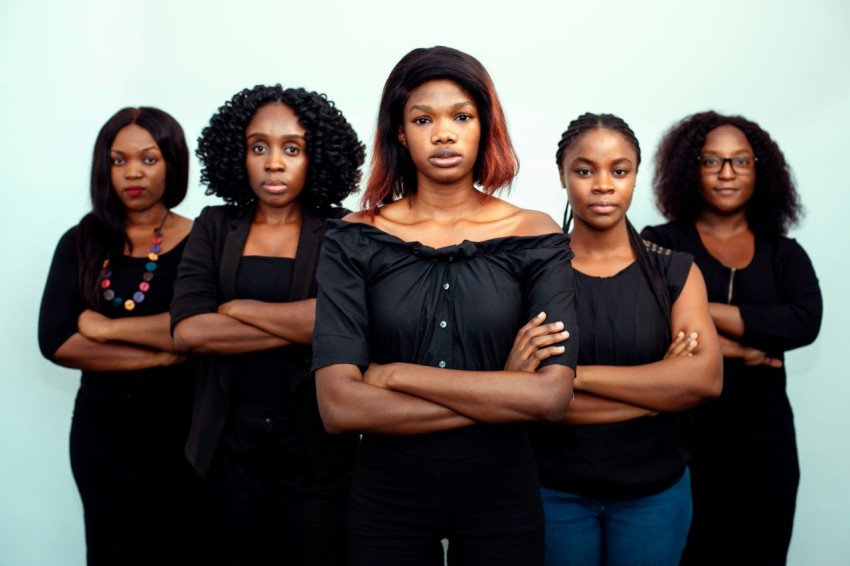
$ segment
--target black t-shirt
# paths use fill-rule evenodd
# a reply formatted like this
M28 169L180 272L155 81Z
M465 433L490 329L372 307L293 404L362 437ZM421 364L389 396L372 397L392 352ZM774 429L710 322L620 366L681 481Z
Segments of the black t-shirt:
M330 221L317 275L319 286L315 332L313 341L314 369L334 364L356 364L363 370L370 362L383 363L401 362L465 370L502 370L518 329L539 312L546 311L548 321L563 321L573 338L567 343L566 352L543 362L575 368L577 351L569 238L561 233L535 237L507 237L478 242L468 242L436 249L417 242L407 242L366 224ZM460 429L408 437L381 436L381 443L414 455L451 458L490 453L528 442L523 427L477 425Z
M679 414L663 414L610 424L565 426L561 425L537 425L533 437L542 484L547 487L598 499L629 499L657 493L675 483L683 473L687 457L687 439L683 437ZM638 263L634 262L612 277L594 277L575 271L576 309L580 334L578 365L635 366L662 360L670 343L667 319ZM649 253L666 284L671 304L677 299L686 282L693 259L689 256L652 245Z

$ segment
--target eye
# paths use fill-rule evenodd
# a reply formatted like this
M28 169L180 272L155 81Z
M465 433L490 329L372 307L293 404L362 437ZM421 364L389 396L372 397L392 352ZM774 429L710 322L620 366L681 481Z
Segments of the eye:
M627 176L630 172L630 170L625 168L617 168L613 170L613 174L617 177L623 177Z
M287 155L292 156L293 156L297 155L301 153L301 149L299 146L295 145L288 145L284 147L284 151Z
M420 117L413 119L413 123L419 125L424 125L430 123L430 118L426 117Z
M589 168L583 167L574 170L574 173L581 177L585 177L589 176L593 173L592 172Z
M255 155L260 155L265 154L268 150L268 149L265 145L261 144L255 144L251 146L250 147L250 152Z
M703 166L708 167L716 167L719 163L719 159L715 156L707 156L700 159Z
M751 159L748 157L745 156L741 157L737 157L733 159L734 166L747 167L751 164Z
M146 165L152 165L156 164L159 160L155 157L151 156L147 156L143 158L143 163Z
M111 164L114 166L118 166L123 165L125 161L123 157L112 157L111 160Z
M471 114L465 113L456 116L454 120L462 122L467 122L473 120L474 117Z

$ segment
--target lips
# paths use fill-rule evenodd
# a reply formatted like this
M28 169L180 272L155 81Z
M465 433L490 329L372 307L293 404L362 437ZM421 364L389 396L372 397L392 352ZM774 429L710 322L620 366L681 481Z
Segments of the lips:
M280 180L273 179L269 180L263 181L262 185L265 190L270 193L275 194L279 194L286 191L288 185L284 182Z
M145 189L144 187L136 186L131 186L129 187L125 187L124 190L125 194L132 198L136 198L140 196L144 193Z
M616 210L618 207L615 203L607 201L596 201L598 202L593 202L588 205L589 209L598 214L609 214Z
M463 156L459 153L449 149L442 149L434 152L428 158L429 163L436 167L443 168L448 168L457 166L463 160Z
M741 189L734 187L715 187L713 190L714 193L720 196L733 196L737 194Z

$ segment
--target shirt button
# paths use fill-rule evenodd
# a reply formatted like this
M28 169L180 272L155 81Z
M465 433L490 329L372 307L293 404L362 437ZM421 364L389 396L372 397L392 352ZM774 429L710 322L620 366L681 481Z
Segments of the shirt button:
M448 283L444 283L442 286L444 290L448 290L450 286L450 284Z
M439 324L440 327L442 328L446 328L447 324L447 322L445 321L441 321Z
M449 262L453 261L454 257L450 255L448 258L448 261L451 261Z
M446 366L446 362L444 361L440 361L438 364L439 367L441 368L445 368Z
M265 420L265 421L267 424L271 424L273 423L273 419L271 417L267 417Z

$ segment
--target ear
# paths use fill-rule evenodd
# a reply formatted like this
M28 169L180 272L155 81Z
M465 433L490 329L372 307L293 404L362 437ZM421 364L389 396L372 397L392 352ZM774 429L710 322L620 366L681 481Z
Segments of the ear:
M399 141L403 147L407 149L408 147L405 134L402 126L398 126L398 137Z
M566 177L565 172L561 169L559 169L559 177L562 190L567 188L566 183Z

